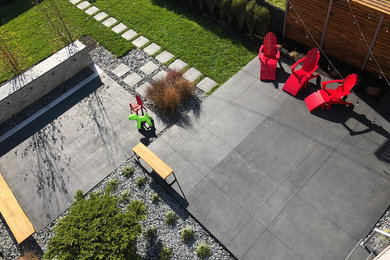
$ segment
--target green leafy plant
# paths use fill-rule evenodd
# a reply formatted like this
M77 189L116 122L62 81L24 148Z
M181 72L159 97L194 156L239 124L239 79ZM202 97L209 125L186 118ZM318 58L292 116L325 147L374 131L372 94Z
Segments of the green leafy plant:
M245 20L246 14L246 10L247 0L232 0L231 7L231 11L233 15L235 20L239 26L241 29L243 25Z
M210 246L206 244L206 242L202 243L198 243L195 251L197 256L202 259L207 257L210 256L211 256L211 251Z
M214 10L217 6L219 2L219 0L207 0L205 3L207 7L211 14L212 13L213 13Z
M155 194L151 195L151 201L154 203L159 203L157 202L161 201L161 197L156 193L153 193Z
M169 225L174 225L176 222L177 218L178 218L176 213L173 211L168 211L165 215L165 223Z
M55 228L55 235L48 241L48 250L43 257L45 259L78 259L82 260L87 259L140 259L136 252L136 241L138 237L142 232L142 228L139 222L145 219L146 208L142 201L133 201L127 206L125 212L118 208L118 199L107 192L100 196L92 192L87 200L78 195L75 202L71 205L69 213L64 218L60 219Z
M258 34L262 36L268 29L269 25L271 21L271 16L268 9L264 7L257 5L255 1L253 0L246 5L246 12L247 14L245 19L245 23L250 33L254 33L253 32L255 29L257 33Z
M148 226L144 232L144 238L148 240L153 239L157 237L157 228L154 226L150 226L149 228Z
M187 228L182 229L181 234L181 241L185 243L187 243L191 241L195 238L195 233L193 229L189 227L185 227Z
M111 179L110 179L105 189L105 191L110 193L111 192L115 190L119 185L119 180L115 177Z
M127 177L127 178L133 175L134 173L134 168L131 166L127 166L123 168L121 172L123 176Z
M159 254L159 259L162 260L167 260L172 258L173 254L173 250L170 248L166 246L163 246L160 251Z
M137 178L136 183L137 187L141 188L142 187L146 184L146 177L144 176Z
M129 202L130 200L130 194L131 194L130 190L124 190L120 195L118 200L119 200L120 203Z
M233 16L231 12L231 6L232 0L220 0L219 5L219 12L221 17L224 18L226 17L230 23L233 19Z

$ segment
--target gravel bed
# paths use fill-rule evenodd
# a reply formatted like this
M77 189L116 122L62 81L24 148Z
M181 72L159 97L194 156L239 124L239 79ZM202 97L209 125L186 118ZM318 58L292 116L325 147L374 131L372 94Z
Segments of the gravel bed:
M374 253L378 254L383 251L386 247L390 245L390 238L375 232L373 236L366 242L366 247L372 252L376 252ZM389 209L377 223L374 228L390 233L390 211Z

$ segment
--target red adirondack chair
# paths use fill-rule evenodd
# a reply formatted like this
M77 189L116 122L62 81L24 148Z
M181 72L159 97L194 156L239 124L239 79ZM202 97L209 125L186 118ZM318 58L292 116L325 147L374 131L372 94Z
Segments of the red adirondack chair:
M305 88L309 80L313 78L318 76L318 74L313 74L318 67L318 62L320 57L320 53L317 48L314 48L309 51L305 57L301 59L291 66L292 73L284 85L283 90L289 93L294 96L296 96L300 89ZM302 69L295 71L295 67L303 61Z
M136 95L136 99L132 101L129 103L130 107L130 110L135 112L138 116L138 110L140 110L141 109L143 115L143 111L142 109L145 109L146 112L147 110L143 105L143 103L141 97L138 95ZM133 105L134 101L136 101L135 105L134 103Z
M264 37L264 41L259 50L259 54L258 56L261 63L260 81L261 80L274 80L276 79L276 75L277 61L279 60L280 56L280 48L277 44L277 40L275 35L271 32L270 32Z
M355 74L350 74L343 80L335 80L324 82L322 84L322 89L315 92L305 98L305 102L310 112L311 112L321 106L323 110L326 105L329 110L332 104L336 104L351 105L352 103L344 101L343 98L351 93L351 89L355 86L358 76ZM336 89L326 89L326 86L331 83L339 83L337 82L343 83Z

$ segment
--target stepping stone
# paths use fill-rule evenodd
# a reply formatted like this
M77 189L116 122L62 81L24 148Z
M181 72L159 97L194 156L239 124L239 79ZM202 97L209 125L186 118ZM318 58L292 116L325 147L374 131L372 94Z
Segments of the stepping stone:
M186 71L183 75L184 78L191 82L193 82L197 79L203 74L194 68L190 68L190 69Z
M158 69L158 66L151 61L150 61L144 65L139 69L147 75L149 75L157 69Z
M181 70L188 65L186 64L188 63L186 63L180 59L176 59L174 62L169 65L169 68L173 70Z
M217 85L217 82L216 82L208 77L206 77L200 81L196 86L197 87L205 92L207 92L211 90L211 89Z
M156 59L162 63L165 63L172 59L174 56L174 55L167 51L164 51L162 52L156 56Z
M154 54L162 48L158 45L154 43L151 43L151 44L147 46L147 47L143 49L147 54L152 55Z
M76 4L80 2L82 0L71 0L69 1L73 4Z
M121 23L117 25L112 28L113 31L118 34L119 33L125 30L126 28L127 30L127 26L122 23Z
M117 66L112 72L114 74L118 77L120 77L127 73L129 70L130 72L130 68L124 64L121 64Z
M107 17L108 16L105 12L101 12L97 14L94 16L94 18L95 20L100 21Z
M76 6L80 9L84 9L91 5L88 1L85 1L81 3Z
M111 26L118 21L116 20L118 19L116 19L112 17L111 17L107 19L103 22L103 25L107 26L105 27L109 27Z
M138 74L134 72L135 73L133 73L128 76L123 80L127 85L131 87L138 83L138 82L142 80L142 77L138 75Z
M91 7L84 12L87 13L89 15L91 15L95 13L100 9L94 6Z
M143 46L150 41L146 38L147 37L141 36L139 37L133 41L132 40L132 44L133 44L137 47L139 48Z
M135 37L138 33L131 29L130 29L121 35L124 39L129 40Z
M164 79L167 74L167 72L163 70L161 71L154 76L153 75L152 80L155 80L153 81Z
M136 87L136 91L140 96L145 97L146 97L146 91L151 85L150 83L146 82L140 86L137 89Z

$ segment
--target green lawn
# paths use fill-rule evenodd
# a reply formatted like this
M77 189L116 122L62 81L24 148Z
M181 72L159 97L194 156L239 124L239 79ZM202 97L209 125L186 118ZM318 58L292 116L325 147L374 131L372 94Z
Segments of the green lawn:
M275 6L281 8L279 9L285 10L286 2L286 0L267 0L265 1Z

